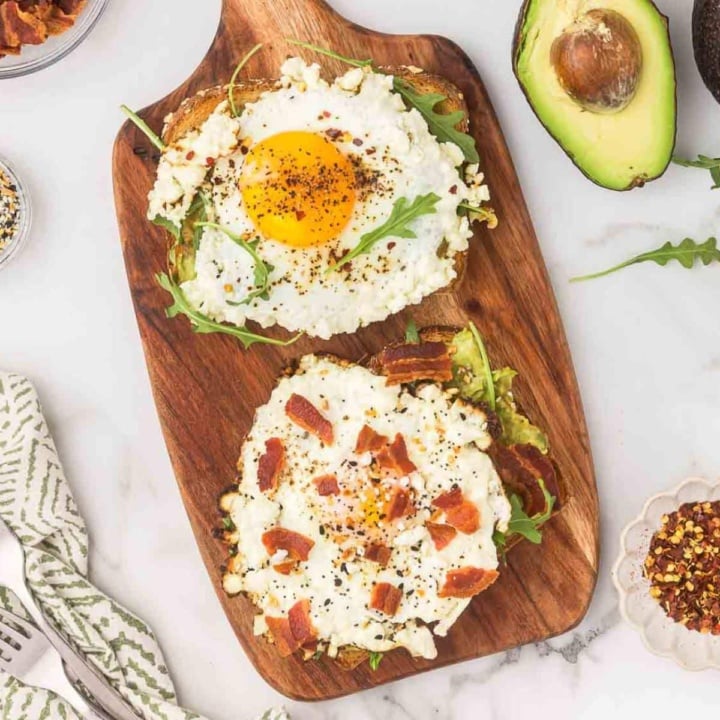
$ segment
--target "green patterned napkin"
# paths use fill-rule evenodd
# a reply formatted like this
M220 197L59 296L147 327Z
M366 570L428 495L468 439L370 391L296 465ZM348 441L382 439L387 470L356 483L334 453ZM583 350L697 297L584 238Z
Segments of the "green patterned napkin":
M147 720L188 720L201 717L177 706L173 685L160 649L151 631L144 622L103 594L87 580L88 536L71 494L33 386L22 376L0 373L0 514L20 538L25 547L27 575L30 587L50 620L88 656ZM67 705L47 692L26 686L0 670L0 719L5 720L38 720L77 717ZM24 614L13 595L0 586L0 604L16 614ZM267 720L283 720L287 717L284 711L270 710L262 717Z

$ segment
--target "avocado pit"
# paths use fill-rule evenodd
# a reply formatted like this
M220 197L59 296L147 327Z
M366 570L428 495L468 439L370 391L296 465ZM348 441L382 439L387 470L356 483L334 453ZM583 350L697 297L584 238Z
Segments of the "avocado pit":
M556 38L551 47L551 62L561 87L576 102L586 110L597 113L615 113L626 107L636 94L642 71L643 59L641 42L635 29L625 17L616 11L605 9L593 9L579 17Z

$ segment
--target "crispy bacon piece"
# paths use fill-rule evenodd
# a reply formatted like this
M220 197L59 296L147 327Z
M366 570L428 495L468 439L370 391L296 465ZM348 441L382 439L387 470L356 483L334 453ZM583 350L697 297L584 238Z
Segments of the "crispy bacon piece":
M288 657L302 647L308 646L316 640L317 633L311 622L309 613L310 605L307 599L299 601L291 608L287 617L278 617L266 616L265 619L279 653L280 657Z
M458 487L454 487L453 489L440 495L431 502L433 506L445 511L452 507L459 506L463 501L463 495L462 490Z
M390 498L385 507L385 514L387 519L391 521L397 519L407 516L413 513L415 509L409 489L399 487L395 487L392 492Z
M266 451L259 459L257 472L259 489L263 492L267 492L276 489L278 485L278 479L285 465L285 450L281 439L277 438L271 438L265 442Z
M278 526L269 530L262 535L262 541L269 555L273 555L279 550L287 551L287 558L272 567L282 574L289 574L299 562L307 560L314 543L311 539L299 533Z
M376 363L379 367L380 372L387 377L387 385L393 385L421 380L430 380L438 382L448 381L453 379L451 356L447 345L442 342L427 342L418 344L404 344L388 347L377 356Z
M378 611L390 616L394 616L398 610L402 596L402 591L398 588L388 583L383 582L374 585L371 593L370 608Z
M480 513L478 507L473 503L464 499L459 505L452 506L445 511L446 522L459 531L465 534L471 534L477 531L480 527Z
M451 597L458 598L470 598L484 590L495 582L499 575L497 571L467 566L456 570L451 570L447 573L445 583L438 593L441 598Z
M391 557L391 549L381 544L373 543L366 546L365 551L364 558L372 562L376 562L383 567L386 567Z
M320 496L338 495L340 491L336 475L328 474L313 479L313 483L314 483Z
M296 424L305 430L316 435L325 445L332 445L334 436L332 424L326 419L314 405L303 396L296 394L292 394L285 406L285 411L288 417Z
M397 477L403 477L413 472L417 469L408 456L406 444L403 435L399 433L397 433L391 445L387 445L377 452L376 459L378 464L381 468L389 471Z
M499 443L494 443L488 451L504 484L513 493L518 495L523 503L523 508L527 514L531 516L544 512L546 508L546 502L538 482L538 478L542 478L549 493L559 500L560 496L557 475L552 461L533 445L522 445L504 446Z
M47 28L44 22L33 13L23 10L17 2L11 0L0 4L0 45L17 48L25 44L39 44L44 42L48 36Z
M389 439L385 436L379 434L368 425L364 425L359 434L356 443L355 452L360 454L370 451L375 452L381 449L389 443Z
M437 550L443 550L454 539L457 534L457 530L453 526L437 523L427 522L426 527Z

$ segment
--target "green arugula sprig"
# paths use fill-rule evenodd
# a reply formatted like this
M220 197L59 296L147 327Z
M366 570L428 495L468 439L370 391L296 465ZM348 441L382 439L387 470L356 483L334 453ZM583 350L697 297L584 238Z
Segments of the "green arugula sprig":
M437 113L435 109L439 104L447 100L446 96L436 93L430 93L424 94L417 91L404 79L393 76L393 88L405 101L409 105L417 110L424 118L432 134L441 142L451 142L457 145L462 150L465 160L470 163L479 163L479 158L474 139L471 135L458 130L456 126L465 119L465 114L461 109L448 114ZM360 60L349 58L338 53L312 44L288 38L289 43L318 53L355 67L366 68L372 68L374 72L384 73L383 69L375 67L372 60Z
M714 183L711 189L720 189L720 158L713 158L703 155L698 155L697 160L690 160L674 156L672 161L676 164L685 167L690 167L708 170Z
M228 85L227 92L229 104L234 118L238 116L238 110L235 103L234 92L238 75L252 57L264 46L261 42L252 48L240 61L236 67L232 75Z
M646 262L653 262L661 266L665 266L672 261L678 261L684 268L691 269L698 261L706 266L714 262L720 262L720 251L717 247L716 238L711 238L700 244L689 238L687 238L677 245L667 242L659 248L636 256L606 270L586 275L571 278L570 282L579 282L608 275L629 266Z
M496 411L496 403L495 382L492 369L484 342L477 328L473 322L470 322L468 326L481 357L485 379L485 386L487 402L491 410Z
M498 219L493 208L484 206L475 206L465 202L460 202L458 205L458 209L466 212L470 222L476 221L486 223L489 229L495 229L498 225Z
M550 519L556 500L548 491L542 478L537 480L543 493L546 505L544 511L531 517L524 511L522 501L515 493L510 497L511 517L506 531L494 530L493 540L500 553L504 556L509 540L515 535L520 535L534 544L540 544L542 540L541 526Z
M257 343L261 343L278 346L287 346L295 342L301 337L301 333L288 340L281 340L270 338L254 333L243 327L235 327L216 322L194 309L187 300L181 288L165 273L158 273L155 278L161 287L171 294L174 302L166 311L166 317L173 318L182 314L189 319L193 331L199 334L220 333L230 335L240 340L246 349Z
M369 656L368 662L370 667L372 671L376 671L378 668L384 656L384 654L380 652L371 652Z
M181 228L173 223L171 220L160 215L158 215L150 221L156 225L163 228L172 234L172 235L177 243L180 239L181 235Z
M161 139L147 124L147 123L128 107L124 104L120 106L121 110L146 136L155 147L162 152L167 147Z
M235 303L227 301L229 305L244 305L249 303L253 299L257 297L267 300L269 296L269 274L274 268L271 264L264 262L257 252L258 240L248 242L225 227L216 223L208 222L199 222L196 226L211 228L222 232L231 240L238 245L250 255L254 263L254 281L255 289L239 303Z
M389 217L382 225L362 235L357 245L334 264L327 269L326 274L337 270L360 255L368 253L377 242L386 237L397 237L405 239L413 239L417 237L416 233L408 227L409 223L422 216L435 213L437 204L441 198L433 192L416 197L411 203L407 198L403 197L396 200Z

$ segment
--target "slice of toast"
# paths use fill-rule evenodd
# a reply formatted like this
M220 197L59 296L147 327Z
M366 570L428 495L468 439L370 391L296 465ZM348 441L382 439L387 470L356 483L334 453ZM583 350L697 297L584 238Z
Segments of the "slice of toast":
M169 146L190 132L199 128L218 106L222 102L228 98L228 85L218 85L202 90L183 101L176 111L166 117L161 139ZM381 67L383 72L402 78L417 91L423 94L435 93L443 96L447 99L438 104L435 109L442 114L449 114L458 110L463 112L463 119L455 126L463 132L469 131L469 116L468 107L460 89L444 77L406 66ZM237 84L233 87L233 96L235 107L239 110L249 103L257 101L263 93L277 88L277 82L269 79L249 79ZM451 284L437 292L437 294L451 294L462 279L467 264L467 251L455 254L454 261L456 277Z

